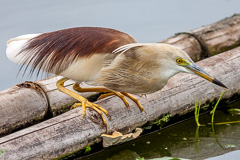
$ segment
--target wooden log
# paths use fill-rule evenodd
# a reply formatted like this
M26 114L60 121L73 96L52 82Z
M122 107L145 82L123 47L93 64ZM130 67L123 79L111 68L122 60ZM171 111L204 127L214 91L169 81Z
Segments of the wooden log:
M77 100L61 92L57 89L56 84L57 80L61 79L63 77L59 76L58 76L43 80L37 82L43 89L48 97L50 109L53 116L59 115L61 113L68 111L73 104L77 102ZM64 82L65 87L72 91L74 91L72 87L72 86L75 82L71 80ZM90 96L97 94L94 92L85 92L81 93L80 94L84 97L92 97ZM94 86L90 86L82 82L81 87L85 88L89 87L93 87Z
M71 97L63 93L58 91L56 87L56 81L62 77L59 76L57 77L53 77L49 79L43 80L36 82L31 82L27 81L23 83L17 85L9 89L0 92L0 136L3 136L17 130L31 125L42 121L45 119L67 111L73 103L78 102ZM66 81L66 88L73 90L72 87L73 81ZM82 93L83 97L87 97L95 93ZM84 85L82 85L88 87L90 86Z
M101 117L94 111L88 108L86 112L86 117L81 118L82 109L79 107L36 125L4 137L0 138L0 143L1 149L7 149L0 158L1 159L51 159L78 151L78 150L83 149L88 145L101 141L100 135L107 132L101 120ZM188 74L178 74L171 78L168 84L162 90L149 95L146 97L138 97L139 101L143 105L145 112L141 112L134 102L129 101L131 107L130 112L126 107L122 101L119 101L119 98L115 96L96 102L101 106L108 110L111 116L111 120L107 118L108 130L108 134L116 130L121 132L124 134L133 130L137 127L141 126L149 121L153 121L165 114L170 114L173 116L177 114L181 115L194 110L194 103L197 98L201 104L207 103L204 106L211 104L213 100L218 98L224 89L215 85L197 76ZM227 99L235 95L240 95L240 69L240 47L237 48L201 61L196 64L220 80L229 88L224 95L223 98Z
M21 104L21 106L13 105L21 103L17 101L26 95L39 95L39 92L33 87L26 87L30 82L23 83L20 88L16 86L7 90L0 92L1 97L0 98L1 108L0 117L0 136L11 132L19 128L27 126L32 123L38 121L44 120L44 117L54 116L66 111L69 110L70 106L76 102L76 100L70 97L65 94L58 91L56 87L56 81L61 77L54 77L52 78L32 83L33 84L38 85L38 87L42 88L42 96L46 97L42 99L37 96L28 96L24 100L24 104ZM239 14L223 20L219 22L197 29L188 33L180 34L163 41L161 42L169 43L177 46L187 51L194 60L199 60L207 56L205 54L206 49L210 53L214 53L214 54L226 49L235 47L236 45L240 43L240 16ZM71 90L73 82L69 80L66 84L67 88ZM92 95L94 93L80 93L85 97ZM10 115L8 114L12 112L12 117L10 121L5 117ZM13 100L14 98L14 103L4 103L5 100L9 102ZM44 111L39 109L44 107ZM50 113L52 115L46 115L46 113ZM37 93L33 93L35 89ZM18 108L21 108L21 112L20 112ZM121 103L120 101L115 103Z
M174 36L160 42L171 44L179 47L187 52L194 61L198 61L204 58L209 57L236 47L240 45L240 14L236 14L231 17L222 20L212 24L198 28L189 32L185 32L179 33Z
M45 115L48 110L48 103L47 98L44 92L40 86L35 83L29 82L27 82L23 84L20 84L12 88L6 90L0 93L0 127L0 135L2 135L11 131L14 130L21 128L21 127L39 120L44 118Z

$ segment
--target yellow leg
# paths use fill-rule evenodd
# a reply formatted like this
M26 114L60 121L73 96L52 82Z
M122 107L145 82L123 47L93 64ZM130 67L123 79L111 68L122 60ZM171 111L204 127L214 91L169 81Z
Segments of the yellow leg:
M83 105L82 104L82 103L76 103L69 109L73 109L78 107ZM83 110L83 112L84 112L84 111Z
M83 111L83 117L85 114L85 108L88 107L93 109L99 113L102 117L104 123L106 126L106 121L102 113L103 111L107 116L108 114L108 112L107 111L96 104L90 102L85 98L80 95L77 94L69 90L64 87L64 82L68 80L67 78L63 78L59 80L58 80L56 84L59 91L60 91L76 99L82 103L75 104L77 105L74 106L78 106L80 104L82 105Z
M110 92L105 94L109 94L108 96L112 95L116 95L121 98L127 107L129 107L129 104L122 93L118 92L115 92L103 87L86 88L81 88L79 84L77 83L76 82L73 86L73 89L79 92ZM102 99L102 94L98 99L98 100L101 99ZM104 93L103 95L105 95Z
M105 98L109 96L115 95L115 93L111 92L103 94L101 94L98 98L98 100Z
M87 88L81 88L79 84L78 83L74 83L73 88L75 91L80 92L112 92L106 88L102 87Z
M137 99L129 94L125 92L122 92L122 94L128 97L134 101L137 105L141 111L145 110L143 108Z
M129 104L124 96L121 92L112 92L111 90L111 92L100 95L101 96L97 99L99 100L107 97L112 95L116 95L122 99L126 106L127 107L129 107Z
M106 121L104 117L102 112L97 108L93 107L90 107L99 113L100 114L105 125L107 126L106 123ZM72 109L76 108L83 105L81 104L83 103L76 103L70 108ZM83 113L82 115L84 118L85 114L85 108L83 108Z
M141 105L138 100L129 94L125 92L108 92L110 93L103 94L97 99L99 100L105 98L109 96L114 95L117 93L122 95L124 97L124 95L128 97L135 102L141 111L143 111L144 110L142 106ZM124 100L127 100L124 98L124 99L123 101L126 102ZM127 108L129 105L127 106L126 104Z

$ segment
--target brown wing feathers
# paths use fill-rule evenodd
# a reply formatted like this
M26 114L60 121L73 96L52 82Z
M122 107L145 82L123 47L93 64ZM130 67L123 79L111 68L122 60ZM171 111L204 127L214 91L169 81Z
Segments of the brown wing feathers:
M38 36L29 40L18 54L23 56L23 63L32 66L30 73L31 75L37 68L37 76L40 70L56 74L63 72L72 62L78 58L86 58L90 57L94 54L99 54L110 53L117 48L123 45L131 43L136 43L136 40L127 34L116 30L106 28L88 27L80 27L78 28L74 28L56 31L55 32L45 33Z

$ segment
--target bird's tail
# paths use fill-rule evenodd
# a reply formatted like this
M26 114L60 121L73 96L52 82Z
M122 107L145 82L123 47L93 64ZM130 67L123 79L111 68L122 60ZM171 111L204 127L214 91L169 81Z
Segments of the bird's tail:
M27 43L29 40L40 35L41 34L25 34L27 35L23 35L13 38L8 41L7 40L6 46L7 44L6 52L6 56L7 54L8 59L15 63L22 64L24 63L24 60L22 56L24 55L20 54L19 54L22 49Z

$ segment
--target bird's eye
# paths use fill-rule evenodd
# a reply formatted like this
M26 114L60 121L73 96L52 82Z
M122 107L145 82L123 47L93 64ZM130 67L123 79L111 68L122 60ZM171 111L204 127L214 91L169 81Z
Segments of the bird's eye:
M183 60L180 58L176 58L176 62L179 64L183 63Z

